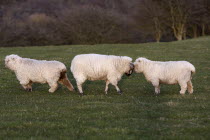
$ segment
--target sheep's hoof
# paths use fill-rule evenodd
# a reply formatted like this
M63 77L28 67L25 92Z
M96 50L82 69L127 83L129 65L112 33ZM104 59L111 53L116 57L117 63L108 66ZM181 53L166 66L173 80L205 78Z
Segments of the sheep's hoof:
M189 91L188 90L189 94L193 94L193 90Z
M82 93L79 93L80 96L84 96L86 94Z
M122 95L122 91L118 91L117 90L118 94Z
M180 93L181 95L185 95L185 92L180 91Z
M26 91L31 92L32 92L32 88L26 88Z
M159 92L155 92L155 95L159 95L161 93Z
M69 91L74 92L75 92L75 89L72 89Z

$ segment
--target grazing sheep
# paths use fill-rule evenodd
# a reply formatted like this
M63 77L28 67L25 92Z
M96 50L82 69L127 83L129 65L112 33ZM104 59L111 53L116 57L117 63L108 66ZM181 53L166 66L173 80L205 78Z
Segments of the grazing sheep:
M71 70L75 79L76 79L78 89L79 89L80 94L84 95L83 94L82 85L87 79L92 81L97 80L105 80L106 82L105 92L107 95L108 87L110 83L116 87L117 92L121 94L121 92L118 86L117 85L123 74L130 75L132 74L134 67L132 63L132 58L125 56L104 55L97 54L82 54L74 57L71 64Z
M160 93L160 85L161 83L166 84L179 84L181 88L180 94L185 94L185 93L188 88L188 91L191 95L193 92L193 88L191 80L192 78L192 73L195 73L195 67L190 63L186 61L169 61L167 62L153 61L141 57L137 59L136 60L134 64L135 68L135 72L139 73L143 73L147 80L148 81L152 83L152 84L155 88L155 93L158 94Z
M34 59L24 58L23 58L17 55L12 54L7 56L6 55L5 62L6 67L15 72L16 75L18 80L19 80L24 89L28 91L32 91L32 83L48 83L50 87L49 92L53 93L57 88L58 86L58 82L65 85L71 91L73 91L74 88L73 87L69 80L68 80L66 72L67 70L64 64L60 62L56 61L35 60Z

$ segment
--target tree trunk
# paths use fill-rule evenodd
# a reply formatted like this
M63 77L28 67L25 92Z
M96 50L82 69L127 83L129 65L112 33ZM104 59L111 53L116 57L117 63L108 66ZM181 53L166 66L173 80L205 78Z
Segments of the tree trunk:
M193 31L193 38L197 38L197 25L193 25L193 29L192 27Z
M160 29L157 31L156 31L155 35L155 39L157 43L159 43L162 36L162 33Z
M205 24L202 24L202 36L205 36Z
M160 38L162 37L155 36L157 37L155 38L157 43L161 42L160 41Z
M174 23L172 27L174 34L174 35L178 41L182 40L183 38L184 28L184 24L179 24L179 26L174 26Z
M152 20L154 21L155 29L155 36L156 42L160 42L160 40L162 36L161 26L160 23L161 25L159 18L156 17Z
M182 40L182 34L177 34L179 35L176 35L177 40L180 41Z
M183 29L181 28L176 27L178 28L174 28L174 35L178 41L182 40L183 36Z
M186 38L187 34L187 29L185 28L184 27L183 38L185 41L187 37Z

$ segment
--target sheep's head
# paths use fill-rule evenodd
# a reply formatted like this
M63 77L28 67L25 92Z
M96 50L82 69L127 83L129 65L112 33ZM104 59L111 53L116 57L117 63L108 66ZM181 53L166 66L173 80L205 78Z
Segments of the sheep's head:
M117 60L119 60L118 63L119 61L118 66L118 70L122 73L128 75L126 76L130 76L133 72L134 68L134 66L132 62L132 58L131 58L127 56L120 56L120 59Z
M129 72L128 70L125 74L128 76L129 76L133 73L134 69L134 65L135 64L131 63L129 65Z
M142 57L138 58L137 58L134 63L134 65L135 69L134 69L136 73L142 73L144 68L145 61L147 61L147 59Z
M13 55L10 55L6 56L5 61L5 66L10 69L13 70L15 70L17 65L21 62L21 57L20 57L17 55L11 54Z

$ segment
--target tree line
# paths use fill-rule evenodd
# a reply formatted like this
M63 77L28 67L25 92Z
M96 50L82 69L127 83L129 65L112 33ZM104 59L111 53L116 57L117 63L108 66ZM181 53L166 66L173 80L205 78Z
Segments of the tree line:
M0 46L25 46L48 45L81 44L119 43L134 43L155 41L157 42L164 41L181 40L189 38L195 38L199 36L210 35L210 0L128 0L76 0L0 0Z

